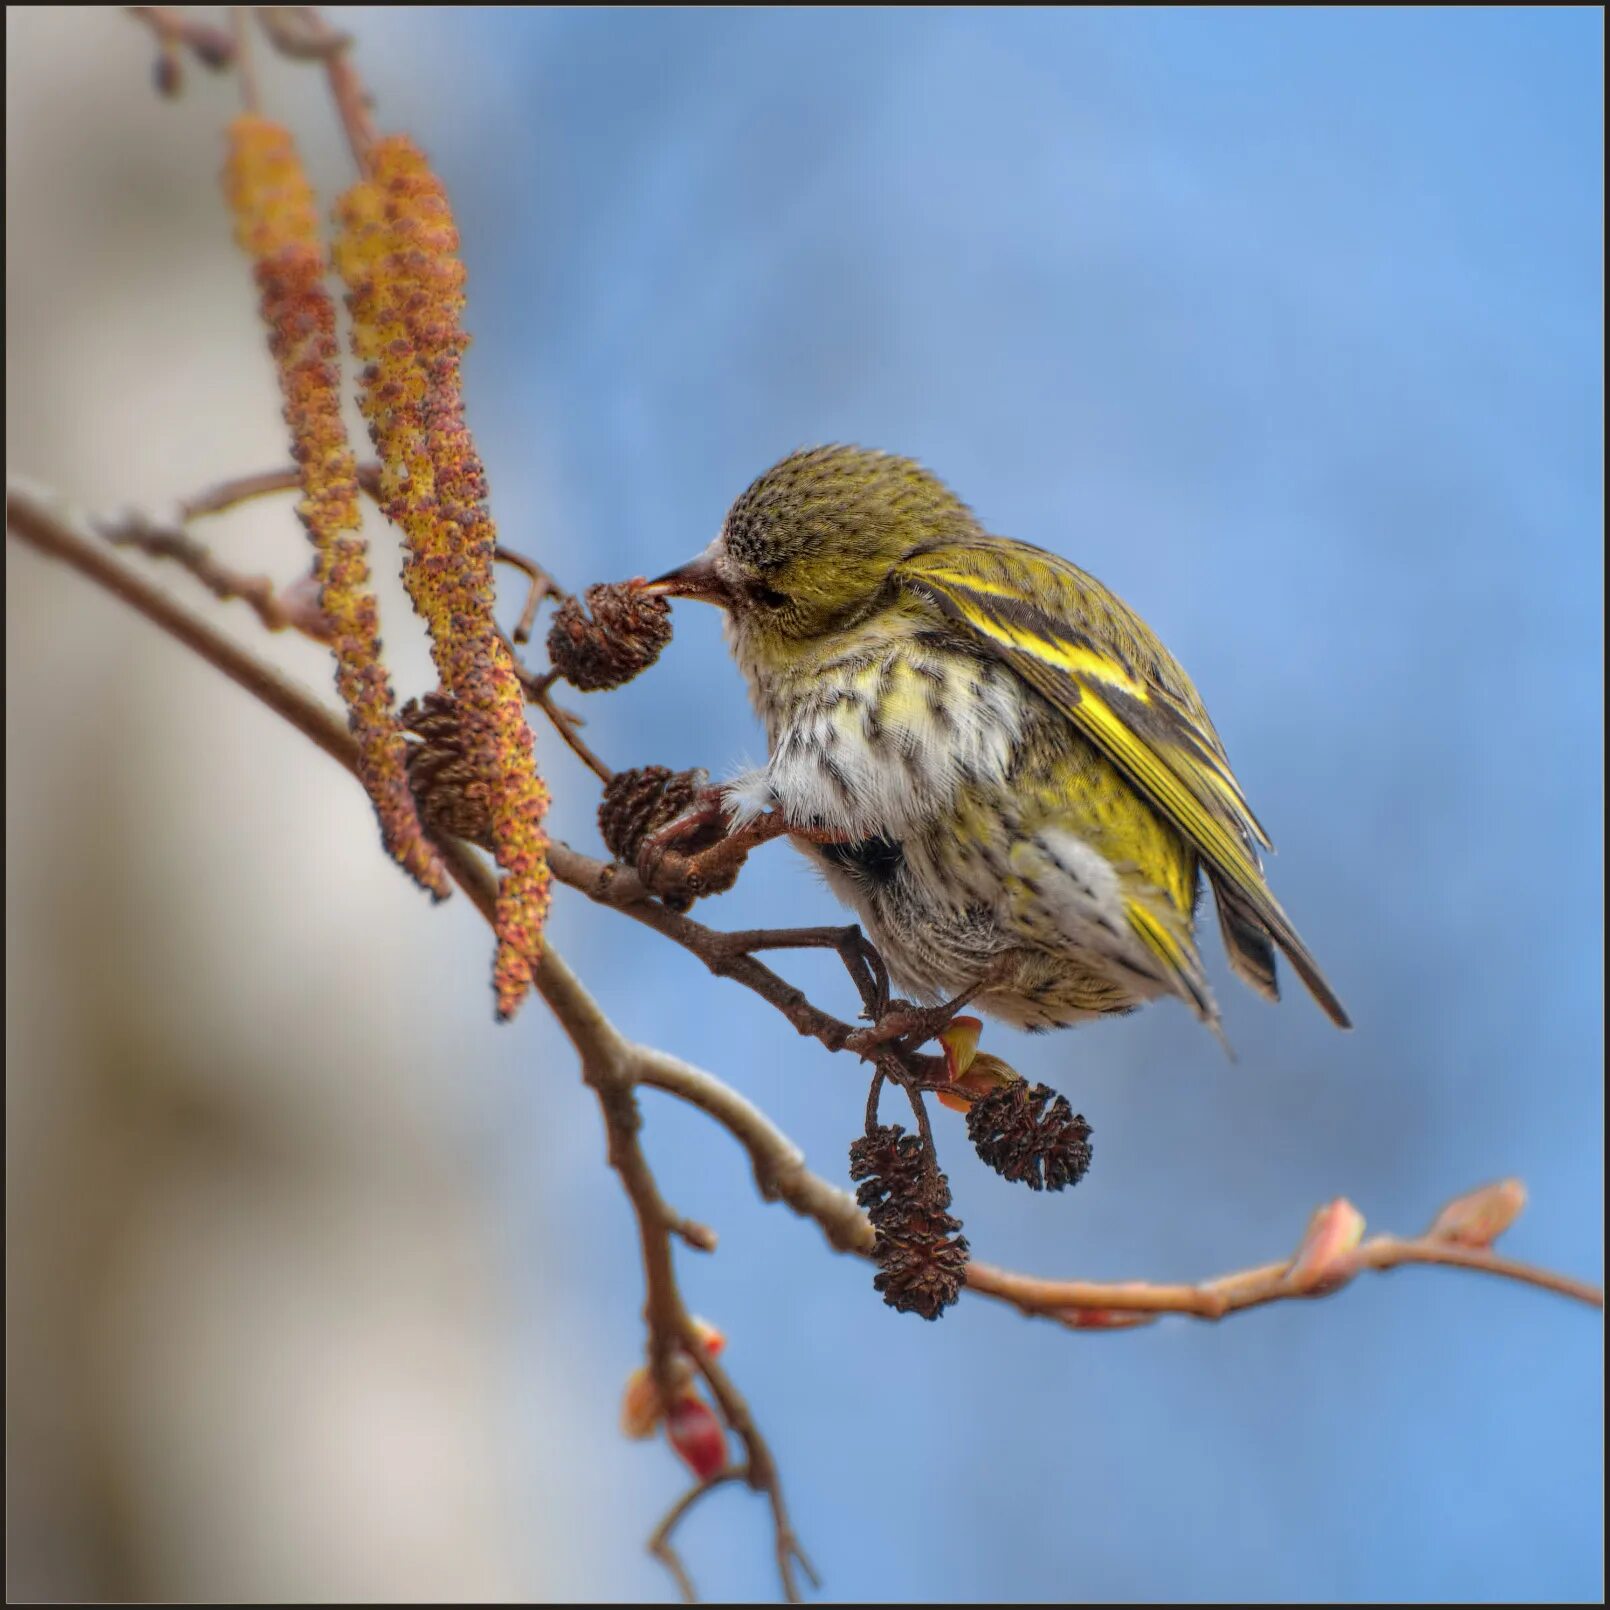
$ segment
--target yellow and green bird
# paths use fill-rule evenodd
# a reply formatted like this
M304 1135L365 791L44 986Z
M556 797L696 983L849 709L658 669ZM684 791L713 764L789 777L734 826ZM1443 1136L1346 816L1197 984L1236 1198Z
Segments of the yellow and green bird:
M1345 1012L1266 883L1258 850L1269 847L1193 683L1142 620L1101 583L1059 556L985 531L968 507L932 473L902 457L840 444L797 452L761 475L731 506L718 537L697 559L651 584L657 593L712 601L726 608L728 639L769 737L768 764L728 785L724 799L736 822L776 808L791 825L835 835L837 843L796 840L860 917L899 986L923 1001L953 998L981 985L978 1008L1029 1030L1061 1026L1174 993L1218 1032L1218 1015L1193 934L1200 874L1211 884L1231 966L1259 994L1277 999L1276 946L1337 1026L1349 1027Z

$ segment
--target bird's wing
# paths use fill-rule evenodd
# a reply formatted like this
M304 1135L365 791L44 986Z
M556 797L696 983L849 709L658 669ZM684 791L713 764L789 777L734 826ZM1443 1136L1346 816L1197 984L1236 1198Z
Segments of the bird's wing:
M1349 1027L1347 1015L1264 881L1256 847L1270 842L1246 801L1206 712L1184 672L1124 604L1094 579L1059 557L1004 538L984 537L921 551L896 568L897 581L930 601L1012 667L1114 762L1200 853L1215 891L1227 943L1239 973L1267 995L1275 992L1271 937L1283 950L1319 1004L1339 1026Z

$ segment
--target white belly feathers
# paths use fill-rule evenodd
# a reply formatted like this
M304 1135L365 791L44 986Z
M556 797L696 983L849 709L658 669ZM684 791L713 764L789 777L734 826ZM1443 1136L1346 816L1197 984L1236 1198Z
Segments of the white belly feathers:
M1004 779L1022 726L1022 702L1012 696L1009 671L982 661L939 663L908 642L889 646L880 656L813 668L805 691L784 710L782 702L757 696L757 705L768 730L772 757L764 768L736 780L727 791L739 823L777 805L796 824L830 828L855 839L880 836L897 840L947 812L963 784Z

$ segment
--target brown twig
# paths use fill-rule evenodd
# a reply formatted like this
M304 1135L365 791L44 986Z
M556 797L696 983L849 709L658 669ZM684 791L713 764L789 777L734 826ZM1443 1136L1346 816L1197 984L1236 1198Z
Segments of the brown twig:
M279 51L290 60L323 63L333 54L349 46L353 40L349 34L329 29L311 8L303 7L257 7L260 24Z
M69 565L142 614L216 668L220 669L349 770L355 769L356 747L344 721L312 695L220 632L190 609L154 586L112 551L92 522L71 510L58 496L16 478L7 479L7 529L37 550Z
M690 1248L705 1253L713 1253L718 1248L718 1236L713 1228L691 1218L675 1217L669 1226L670 1230Z
M1603 1292L1593 1284L1502 1256L1488 1247L1471 1247L1425 1235L1411 1238L1382 1233L1364 1241L1338 1265L1320 1290L1294 1291L1285 1282L1293 1260L1283 1259L1194 1284L1114 1283L1039 1279L975 1262L968 1267L967 1284L974 1290L1013 1304L1025 1313L1059 1319L1079 1329L1099 1325L1101 1314L1116 1313L1142 1323L1164 1314L1178 1314L1215 1321L1235 1312L1283 1300L1330 1295L1361 1273L1421 1265L1461 1268L1513 1280L1602 1309Z
M351 60L351 37L329 27L312 7L255 7L259 23L275 48L291 60L320 62L324 67L333 99L355 163L362 177L370 177L371 153L378 136L371 113L372 101Z
M230 8L231 27L237 76L240 85L243 108L249 114L261 114L262 98L248 31L248 8L235 6Z
M697 1483L680 1496L653 1530L647 1542L647 1551L662 1563L674 1578L684 1601L689 1604L698 1602L698 1596L691 1578L671 1540L677 1527L696 1504L709 1493L719 1487L733 1482L747 1479L748 1473L745 1467L733 1466Z
M767 1496L772 1511L775 1558L786 1601L797 1604L801 1597L795 1570L796 1564L814 1587L820 1587L820 1578L793 1531L782 1492L781 1479L774 1458L746 1403L723 1367L705 1349L693 1346L690 1350L725 1419L744 1446L748 1457L743 1475L750 1488Z
M798 1560L813 1579L789 1524L775 1461L746 1404L726 1374L708 1358L676 1284L671 1236L709 1242L710 1233L673 1212L662 1197L638 1138L641 1124L635 1092L641 1050L620 1035L550 944L533 962L534 984L581 1056L584 1078L597 1097L606 1127L609 1161L619 1175L637 1217L647 1290L645 1312L650 1338L650 1365L664 1388L669 1387L671 1359L682 1348L697 1360L731 1429L746 1446L748 1485L768 1496L777 1532L777 1556L785 1593L797 1599L794 1563ZM355 769L356 749L343 721L318 701L144 581L95 539L95 528L39 489L12 480L7 491L7 529L40 551L66 562L151 619L283 716L351 771ZM496 919L496 881L488 867L463 843L451 840L440 847L449 871L489 923Z
M868 942L858 924L730 931L720 934L718 948L727 950L734 956L751 956L760 951L783 949L832 949L837 953L861 996L864 1015L875 1021L888 1007L889 981L886 967L878 951Z
M241 578L212 558L209 552L176 528L125 516L122 523L130 534L114 534L115 525L105 532L111 539L138 546L155 557L174 559L193 571L221 598L240 596L251 603L272 630L289 625L305 630L320 623L291 613L277 614L272 587L264 578ZM178 511L182 522L220 514L258 497L299 489L299 469L289 466L221 481L181 501ZM512 663L530 702L539 708L571 751L605 784L614 773L580 736L581 719L552 699L553 674L539 676L523 664L509 643ZM498 547L495 557L527 574L532 583L520 620L526 627L544 597L568 596L539 565L509 549ZM378 499L380 465L370 460L357 466L359 486L371 499ZM517 625L512 642L524 641ZM134 530L148 534L149 540L135 538Z
M527 576L530 584L522 611L511 635L513 644L522 645L529 641L538 608L546 598L552 597L562 602L569 596L556 582L548 572L528 557L499 544L494 551L494 559L520 571Z
M702 961L713 974L733 979L773 1005L801 1035L815 1039L829 1050L839 1051L856 1031L853 1026L813 1005L803 992L749 954L736 952L727 943L727 936L665 906L646 889L634 870L591 857L557 841L550 849L550 865L556 877L598 903L609 906L669 938Z
M1502 1256L1490 1248L1464 1245L1428 1232L1412 1237L1375 1235L1337 1261L1319 1288L1299 1292L1285 1282L1294 1260L1289 1257L1199 1283L1107 1282L1042 1279L974 1261L968 1265L967 1286L981 1295L1008 1302L1027 1314L1057 1320L1076 1328L1097 1328L1108 1312L1133 1316L1141 1322L1169 1313L1210 1320L1275 1301L1330 1294L1359 1274L1419 1264L1463 1268L1537 1287L1595 1307L1603 1307L1603 1293L1593 1284ZM662 1052L640 1047L639 1083L670 1093L707 1113L746 1148L764 1197L782 1201L817 1224L835 1249L870 1256L872 1228L851 1197L805 1169L799 1149L755 1107L711 1075Z
M278 469L228 479L214 484L179 503L179 518L184 522L225 512L247 501L278 492L300 490L300 470L293 465ZM378 471L378 465L360 466L360 480L364 469Z
M779 948L833 948L838 950L863 1000L863 1009L880 1017L886 1009L904 1012L904 1007L888 1008L888 973L876 951L860 938L865 965L872 974L871 992L858 968L850 963L845 934L859 935L859 929L796 929L723 932L673 910L654 897L633 869L598 860L557 841L550 849L550 865L556 877L598 903L608 905L666 937L701 960L714 975L732 979L768 1002L804 1037L815 1039L830 1051L857 1050L864 1031L814 1005L803 992L757 959L755 951ZM929 1089L945 1081L944 1061L878 1042L874 1050L895 1060L918 1088Z
M580 736L581 718L556 703L552 697L551 688L555 678L554 674L539 675L531 671L516 655L512 646L505 639L515 671L528 702L540 708L561 738L577 757L606 785L615 774Z
M181 8L146 6L125 7L129 15L147 26L159 41L186 47L207 65L217 70L229 65L233 58L234 42L229 33Z
M270 631L292 629L318 641L329 641L330 628L319 602L317 586L312 575L303 576L281 591L268 576L245 574L221 563L209 548L189 537L183 529L132 510L95 522L101 535L114 545L135 548L152 557L175 562L195 576L220 600L240 599L248 604Z

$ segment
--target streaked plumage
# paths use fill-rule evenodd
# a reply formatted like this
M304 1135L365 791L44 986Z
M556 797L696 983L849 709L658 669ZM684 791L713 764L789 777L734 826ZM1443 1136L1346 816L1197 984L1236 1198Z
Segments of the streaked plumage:
M739 818L777 806L793 823L842 833L844 843L802 846L861 918L901 988L929 1001L958 994L996 970L979 1008L1025 1028L1056 1027L1172 992L1216 1029L1217 1013L1193 938L1199 874L1212 886L1231 965L1258 992L1276 998L1275 947L1283 951L1327 1014L1346 1027L1346 1015L1264 882L1258 851L1270 843L1236 783L1220 740L1188 677L1139 618L1100 583L1058 556L987 532L939 480L911 461L847 446L795 453L761 477L737 500L707 554L657 585L727 606L729 640L769 736L769 763L728 792Z

